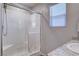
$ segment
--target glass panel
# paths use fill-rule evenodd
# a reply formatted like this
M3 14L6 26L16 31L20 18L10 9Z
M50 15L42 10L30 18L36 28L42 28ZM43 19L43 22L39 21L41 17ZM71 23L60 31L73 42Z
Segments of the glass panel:
M5 55L6 57L6 55L10 56L11 54L11 56L16 55L14 56L19 55L27 55L28 53L28 38L27 34L28 36L27 31L28 21L30 17L30 14L26 11L15 7L9 6L7 4L7 10L6 11L7 17L7 27L5 27L6 25L4 24L4 27L7 28L5 29L4 30L8 29L7 30L7 34L4 36L3 37L3 55Z
M60 3L62 4L57 4L53 6L50 7L50 16L56 16L64 14L66 14L66 4L64 3Z
M57 4L51 7L50 8L50 26L55 27L59 27L57 26L62 27L66 26L66 4L64 3L60 3L62 4Z
M54 27L61 26L66 26L66 16L64 15L60 16L57 16L53 17L53 15L50 23L50 25Z
M40 14L33 13L31 16L30 24L28 25L30 25L29 28L29 49L30 51L28 52L32 53L30 54L35 53L40 51Z

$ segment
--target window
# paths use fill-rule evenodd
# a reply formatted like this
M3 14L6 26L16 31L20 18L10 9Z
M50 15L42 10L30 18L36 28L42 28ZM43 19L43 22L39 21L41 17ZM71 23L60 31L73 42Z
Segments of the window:
M55 27L62 27L66 26L66 4L64 3L59 3L61 4L57 4L50 7L50 26Z

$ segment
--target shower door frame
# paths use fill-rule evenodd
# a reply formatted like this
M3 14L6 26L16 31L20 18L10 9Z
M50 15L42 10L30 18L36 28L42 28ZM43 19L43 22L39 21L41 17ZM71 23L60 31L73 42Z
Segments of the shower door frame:
M2 38L3 28L3 3L0 3L2 5L0 6L1 10L0 12L1 12L0 16L1 14L0 23L1 21L0 27L0 31L1 29L0 34L0 43L1 47L0 45L1 50L0 51L1 51L0 56L3 56L3 42Z

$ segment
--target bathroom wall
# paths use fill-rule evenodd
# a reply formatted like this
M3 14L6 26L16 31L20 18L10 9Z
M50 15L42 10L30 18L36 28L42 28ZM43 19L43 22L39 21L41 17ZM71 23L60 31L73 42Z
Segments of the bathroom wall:
M79 4L78 4L72 3L74 4L67 4L67 23L66 27L56 28L52 28L54 27L50 28L49 23L50 19L49 18L49 11L48 6L50 5L46 4L40 4L33 9L34 10L41 13L46 17L44 19L41 15L41 52L45 54L49 53L50 52L56 48L71 40L72 40L72 37L75 36L76 36L77 32L76 33L77 27L76 29L77 25L76 27L77 21L79 18L78 14L79 15L78 11L79 13Z
M2 10L1 6L2 8L2 4L0 4L0 56L1 54L1 30L2 32L1 28L2 24L1 26L1 21L2 17L1 16L2 12L1 8Z

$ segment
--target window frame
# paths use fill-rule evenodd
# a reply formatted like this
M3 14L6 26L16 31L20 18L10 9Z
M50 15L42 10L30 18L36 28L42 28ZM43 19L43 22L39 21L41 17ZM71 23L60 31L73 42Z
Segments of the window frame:
M49 20L49 24L50 28L66 28L68 25L68 19L67 21L68 17L67 15L68 11L67 13L68 9L68 3L64 3L66 4L66 22L65 26L51 26L50 23L51 19L50 12L50 7L57 4L62 4L60 3L56 3L54 4L52 3L48 5L48 10Z

